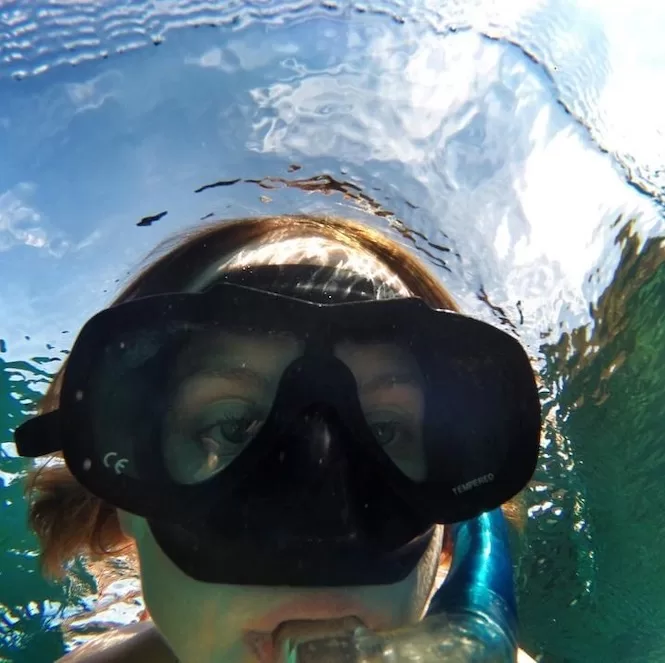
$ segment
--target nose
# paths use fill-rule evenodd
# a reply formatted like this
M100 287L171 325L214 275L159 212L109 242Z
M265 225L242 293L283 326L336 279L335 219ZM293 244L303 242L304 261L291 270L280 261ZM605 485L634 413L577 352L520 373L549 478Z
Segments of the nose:
M347 534L353 516L349 462L340 436L344 434L340 426L321 406L313 406L301 415L281 441L277 456L279 466L272 469L273 477L279 477L275 486L277 493L290 504L293 511L299 515L298 519L308 523L310 528L316 523L316 528L329 534L334 531Z
M360 405L353 396L357 390L355 379L347 366L336 358L325 355L313 361L305 357L293 363L283 375L274 407L275 411L289 412L287 422L280 429L278 444L279 471L287 481L312 487L348 472L350 448L349 443L353 436L340 417L340 408L344 408L345 415L349 415L355 407L362 417ZM293 403L299 404L293 409Z
M339 438L339 431L334 430L336 426L329 416L324 413L324 408L316 405L309 408L297 420L283 441L280 451L280 460L283 466L281 469L289 474L291 479L304 483L318 483L333 474L342 470L345 462Z

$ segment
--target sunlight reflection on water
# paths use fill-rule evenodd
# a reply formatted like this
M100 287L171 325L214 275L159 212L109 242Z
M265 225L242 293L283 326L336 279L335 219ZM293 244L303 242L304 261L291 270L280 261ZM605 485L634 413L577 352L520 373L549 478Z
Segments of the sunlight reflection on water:
M520 586L525 638L533 652L547 652L547 660L646 660L665 646L658 637L660 613L641 624L641 606L665 588L642 568L624 572L617 559L635 554L631 539L644 561L653 561L643 533L661 525L635 495L653 478L639 467L663 468L655 431L662 425L662 412L653 406L665 387L645 357L662 351L663 301L657 286L663 263L660 158L665 152L654 118L638 102L641 124L632 121L617 86L627 79L627 35L616 36L622 12L611 4L517 2L499 11L485 2L451 2L436 10L425 3L387 3L374 12L349 5L251 3L220 11L213 3L108 5L104 12L86 2L43 8L40 3L0 11L0 151L10 157L0 162L0 222L3 415L7 432L20 420L61 362L82 322L107 301L142 257L165 236L208 218L299 211L333 211L382 227L418 252L469 312L519 335L542 373L545 419L542 459L528 495L528 548L521 565ZM111 568L79 566L64 592L36 584L0 596L13 633L22 625L68 623L72 645L100 629L138 619L142 606L136 577L118 582L128 561ZM3 569L22 556L25 568L11 581L18 587L27 573L35 584L34 541L26 534L19 476L25 466L4 443L1 475L5 512L22 545L6 547ZM643 415L628 449L612 436L630 415L628 401ZM650 63L631 92L648 91L643 78L658 58L643 45L631 65ZM8 651L45 651L38 637L19 639L5 640ZM619 418L612 433L597 416L611 406ZM629 598L636 609L618 610L612 598ZM640 513L640 531L630 523Z

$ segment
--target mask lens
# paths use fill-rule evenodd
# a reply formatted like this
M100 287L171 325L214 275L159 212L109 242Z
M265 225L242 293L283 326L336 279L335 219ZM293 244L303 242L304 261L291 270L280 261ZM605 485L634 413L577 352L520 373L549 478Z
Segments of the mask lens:
M125 458L123 473L145 476L159 463L172 481L186 485L201 483L220 473L251 444L261 430L271 411L280 381L287 367L304 353L306 343L290 333L244 328L221 329L218 325L190 325L181 322L160 331L139 331L115 341L107 347L92 387L92 418L100 455ZM342 341L335 345L335 354L350 370L356 382L358 399L367 425L377 445L406 476L415 481L424 481L426 470L423 436L425 398L423 379L417 362L405 347L381 339L360 341Z
M85 415L78 465L85 471L94 464L116 486L117 474L138 481L142 486L197 485L216 477L237 460L271 424L265 441L279 438L278 446L288 445L288 427L296 425L300 413L313 406L333 409L348 432L340 442L349 450L359 444L380 463L382 457L411 482L423 485L428 501L441 490L458 497L495 481L518 445L529 443L532 454L519 471L526 473L537 449L538 405L530 366L521 348L502 333L476 321L433 312L413 302L377 303L375 316L368 306L320 307L263 293L243 293L244 301L231 286L219 292L219 310L234 310L234 316L216 315L203 300L156 300L138 321L122 310L105 314L113 325L100 326L89 357L78 362L81 388L72 381L66 391ZM394 324L398 304L413 314L413 321Z
M372 339L360 341L347 340L338 344L335 351L336 356L346 364L353 374L357 385L359 401L367 424L377 444L390 459L407 477L417 482L425 480L426 470L423 435L424 428L425 394L423 375L415 358L407 346L382 339Z
M161 467L170 479L181 484L195 484L205 481L223 470L253 441L261 429L272 407L279 382L285 368L302 353L303 343L292 334L259 330L247 327L223 330L216 325L191 326L185 323L173 324L161 331L137 331L108 345L93 378L88 396L97 454L102 458L124 458L123 473L135 477L156 477L155 468Z
M166 400L160 435L165 466L172 479L181 484L195 484L205 481L223 470L249 446L261 430L272 408L279 383L286 367L303 353L303 343L292 334L242 329L222 330L218 328L201 331L189 337L172 359L172 372L167 382Z

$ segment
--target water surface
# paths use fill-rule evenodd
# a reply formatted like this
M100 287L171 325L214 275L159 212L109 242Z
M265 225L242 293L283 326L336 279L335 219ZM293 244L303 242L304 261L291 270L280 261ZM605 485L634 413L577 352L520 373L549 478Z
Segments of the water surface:
M657 91L665 60L657 25L665 10L640 2L631 9L587 2L514 2L498 10L486 2L450 2L435 10L427 3L165 3L159 4L9 2L0 6L0 415L3 544L0 548L0 661L50 661L96 632L137 619L142 608L136 577L124 568L101 569L78 561L66 582L51 585L39 576L34 538L27 532L20 480L27 464L15 457L10 432L25 417L63 359L82 323L109 300L158 241L208 219L299 211L344 214L386 230L422 257L468 312L515 333L528 348L541 375L546 419L541 462L529 492L528 548L518 572L524 647L547 662L665 660L665 581L659 570L659 535L665 530L662 446L659 435L664 423L665 299L662 106Z

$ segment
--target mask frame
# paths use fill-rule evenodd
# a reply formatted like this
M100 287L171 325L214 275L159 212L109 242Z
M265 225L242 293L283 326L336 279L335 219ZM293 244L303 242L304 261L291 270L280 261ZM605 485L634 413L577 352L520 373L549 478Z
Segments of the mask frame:
M497 507L518 493L531 478L537 462L540 432L540 406L534 377L528 357L517 340L491 325L457 313L433 309L418 298L398 298L381 301L320 304L224 282L198 294L171 294L146 297L101 311L84 326L70 354L60 396L60 409L27 421L14 433L20 455L34 457L62 450L69 469L88 490L115 505L143 517L170 520L182 515L182 505L206 501L211 493L231 491L270 446L276 428L284 429L309 406L323 402L335 410L348 434L355 436L367 462L375 463L393 489L430 523L456 523ZM98 458L89 451L94 429L87 400L96 371L113 347L140 333L169 326L224 325L230 313L235 324L255 328L268 327L287 330L310 339L306 352L283 376L271 414L253 443L223 472L202 485L179 485L162 476L133 478L124 470L129 462L122 453ZM445 445L431 449L429 463L439 468L435 477L418 484L402 474L368 434L357 400L353 376L338 359L331 356L330 345L338 338L375 338L377 329L390 330L380 337L405 340L426 370L427 388L426 425L448 439ZM456 469L446 458L472 448L476 454L500 446L501 463L478 465L478 469ZM442 423L441 411L446 403L447 419ZM335 378L322 382L320 377L327 374ZM455 369L455 377L440 374ZM483 444L471 443L475 434Z

